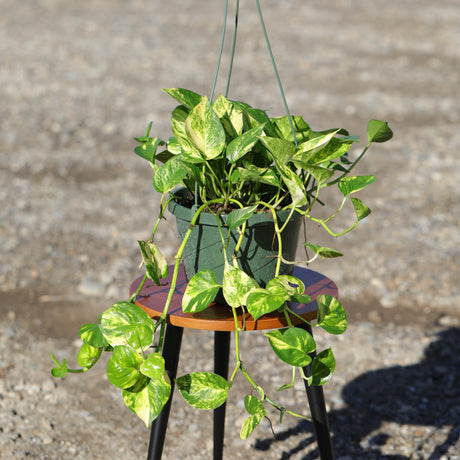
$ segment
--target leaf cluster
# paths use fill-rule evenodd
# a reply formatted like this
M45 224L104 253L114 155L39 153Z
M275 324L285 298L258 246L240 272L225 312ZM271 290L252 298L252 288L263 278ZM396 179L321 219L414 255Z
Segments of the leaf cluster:
M336 184L342 195L347 197L375 181L375 176L347 177L372 142L385 142L393 136L386 122L371 120L368 125L368 142L362 154L352 163L348 155L351 146L360 140L342 128L313 131L301 116L286 116L270 118L266 112L239 101L233 101L221 95L213 102L207 98L189 90L178 88L169 88L164 90L180 104L172 111L171 120L172 136L166 141L150 136L151 124L147 130L146 135L136 139L140 144L134 151L149 162L154 169L153 186L160 194L169 193L180 185L188 188L192 195L196 193L196 204L222 198L225 207L231 207L233 199L247 206L257 205L260 210L260 202L266 202L273 206L304 208L304 213L308 214L315 202L319 202L319 190ZM357 199L352 199L359 220L365 217L370 211Z

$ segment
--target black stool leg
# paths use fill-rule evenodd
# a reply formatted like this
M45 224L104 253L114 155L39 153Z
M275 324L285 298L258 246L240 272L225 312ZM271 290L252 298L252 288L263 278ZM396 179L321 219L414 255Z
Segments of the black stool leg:
M309 386L305 380L305 386L311 413L314 430L318 446L319 454L321 460L334 460L334 455L332 445L330 432L323 390L322 386ZM298 325L312 334L311 326L307 324ZM311 376L311 366L306 366L304 370L306 376ZM313 359L316 354L315 352L310 355Z
M158 417L153 421L151 429L150 440L147 460L160 460L161 458L166 432L169 415L174 387L174 379L176 376L180 352L183 328L167 324L163 349L163 356L165 360L165 369L171 381L171 396Z
M222 331L215 331L214 342L214 372L226 379L228 378L229 355L230 349L230 332ZM213 419L214 446L213 457L214 460L222 460L223 456L225 422L226 402L224 404L214 410Z

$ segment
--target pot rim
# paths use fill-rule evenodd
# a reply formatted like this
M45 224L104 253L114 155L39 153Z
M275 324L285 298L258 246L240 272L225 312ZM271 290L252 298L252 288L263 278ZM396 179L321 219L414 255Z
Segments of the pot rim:
M168 209L177 219L181 219L187 221L191 221L196 209L197 209L195 205L189 208L178 203L173 199L168 205ZM248 225L261 225L269 223L273 223L273 217L271 212L265 212L261 213L258 213L250 217L247 221ZM202 212L197 221L197 224L213 226L218 226L216 218L211 212ZM282 210L276 212L277 216L283 221L283 219L288 217L290 210ZM171 192L174 196L179 195L184 192L188 192L186 188L182 187ZM224 213L220 214L221 224L225 224L228 214ZM301 214L296 213L292 216L291 221L294 221L301 217Z

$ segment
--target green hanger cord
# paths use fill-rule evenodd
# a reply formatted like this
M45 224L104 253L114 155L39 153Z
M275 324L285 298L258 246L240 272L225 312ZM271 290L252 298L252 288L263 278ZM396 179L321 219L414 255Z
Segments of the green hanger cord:
M256 0L257 7L265 39L276 78L283 102L288 118L296 146L298 145L292 120L282 85L273 54L268 36L265 25L259 0ZM210 100L213 100L216 85L222 57L226 28L228 12L228 0L225 0L225 8L223 26L220 46L218 58L211 94ZM235 21L233 33L233 39L230 63L227 78L227 83L225 97L228 97L229 90L232 71L236 46L236 42L239 11L239 0L237 0L236 5Z

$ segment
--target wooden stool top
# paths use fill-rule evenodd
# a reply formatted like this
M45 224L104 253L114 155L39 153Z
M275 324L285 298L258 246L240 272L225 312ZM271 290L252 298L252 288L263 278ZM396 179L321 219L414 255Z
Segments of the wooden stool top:
M231 307L213 303L204 311L192 314L183 312L181 306L182 299L187 283L183 266L181 266L176 287L167 318L168 323L179 327L203 330L226 331L233 331L235 326L234 319ZM306 287L305 294L312 298L312 302L305 304L290 304L293 311L308 321L315 320L317 312L316 297L321 294L326 294L337 298L338 288L334 282L320 273L301 267L295 267L292 275L302 280ZM148 278L134 303L145 310L151 318L158 319L161 315L168 295L173 267L170 267L170 276L162 281L162 285L158 286ZM244 319L241 309L237 309L238 317L241 328L245 318L245 330L251 331L256 330L277 329L287 326L285 315L276 311L262 317L255 321L248 312ZM134 281L130 287L130 296L136 291L143 278L143 275ZM293 324L297 324L301 321L292 315L291 320Z

